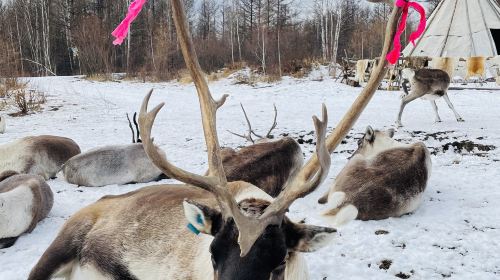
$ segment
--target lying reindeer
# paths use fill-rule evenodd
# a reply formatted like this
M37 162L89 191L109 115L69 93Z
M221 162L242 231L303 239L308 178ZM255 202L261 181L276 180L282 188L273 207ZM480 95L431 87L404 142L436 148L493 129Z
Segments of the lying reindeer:
M76 213L66 224L31 272L28 279L37 280L60 276L75 279L246 279L307 279L308 275L305 263L299 252L311 252L325 245L335 233L334 229L292 223L285 216L287 209L297 198L305 196L316 189L326 178L330 165L330 156L325 144L327 114L324 106L322 121L314 117L317 140L316 152L313 159L299 171L295 177L288 180L285 189L275 200L257 187L242 181L228 182L223 167L216 129L216 111L224 102L225 98L218 101L213 100L196 57L185 14L180 0L172 0L173 14L182 51L198 92L207 149L209 171L207 176L200 176L181 169L170 163L155 147L151 138L151 130L156 116L162 105L148 112L147 107L151 93L144 100L139 117L140 132L146 153L165 174L188 185L167 185L145 188L122 195L106 197ZM183 225L184 215L189 222L189 228L196 233L204 233L200 238L189 234Z
M31 232L36 227L37 223L47 217L53 205L53 194L50 188L42 177L37 175L28 175L24 174L20 175L13 171L7 171L0 174L0 249L12 246L16 241L20 235Z
M292 137L285 137L277 140L270 134L277 127L277 109L274 105L274 119L271 127L265 136L260 135L255 133L243 105L241 106L249 129L247 135L242 135L229 131L231 133L245 139L253 144L242 148L237 151L231 148L223 148L221 151L222 162L228 181L244 181L259 187L272 197L276 197L282 190L288 178L292 178L303 164L303 155L299 144ZM258 138L256 141L252 135Z
M362 220L378 220L393 217L397 217L415 211L421 203L423 193L431 173L431 161L429 152L422 142L409 145L400 143L392 139L394 133L392 129L385 132L374 130L369 126L363 138L359 140L357 149L347 164L337 176L335 182L330 189L318 202L322 204L327 203L330 208L325 214L332 223L338 226L356 218Z
M1 134L5 133L6 129L6 121L5 117L1 116L0 117L0 134Z
M405 106L412 101L418 98L429 99L436 115L435 122L441 122L438 112L438 109L435 100L441 97L443 97L446 102L455 115L458 122L462 122L464 121L460 115L456 111L447 94L447 91L450 84L450 78L447 72L439 69L420 69L415 71L407 68L403 70L403 76L404 80L402 85L405 93L405 95L402 99L400 108L396 124L398 127L402 127L401 119ZM409 80L411 87L411 92L409 94L407 84Z
M125 145L114 145L106 146L94 149L74 157L67 161L62 170L67 182L81 186L94 187L116 184L120 185L134 183L144 183L161 180L167 178L151 161L148 157L145 152L139 136L139 130L137 126L137 139L127 113L127 117L132 133L132 138L133 144ZM133 120L136 125L136 114L134 114ZM159 147L157 148L160 153L164 154Z
M43 135L44 136L33 136L25 137L10 143L0 145L0 173L10 170L20 173L39 175L43 177L47 180L55 177L60 170L62 165L70 158L80 153L80 148L73 140L63 137Z

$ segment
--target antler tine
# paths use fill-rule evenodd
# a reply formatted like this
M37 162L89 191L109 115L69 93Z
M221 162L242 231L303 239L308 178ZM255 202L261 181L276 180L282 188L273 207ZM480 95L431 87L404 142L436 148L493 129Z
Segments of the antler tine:
M264 137L260 135L256 134L253 130L252 132L255 136L260 138L261 139L270 139L271 133L276 127L277 125L277 109L275 104L273 104L275 115L274 113L274 118L273 123L270 129Z
M245 139L253 144L255 143L251 135L254 134L250 121L242 103L240 103L240 105L244 114L248 127L248 135L241 135L233 132L229 130L226 130L230 133L234 135ZM257 137L259 137L258 135Z
M132 143L136 143L134 130L133 129L132 124L130 120L129 115L127 112L126 115L129 125L130 130L131 128L132 136Z
M140 138L140 132L137 121L137 112L134 112L133 118L133 122L136 128L136 140L137 138L136 142L138 143L142 143L142 142ZM130 121L129 119L129 123L130 125ZM128 118L128 115L127 116Z

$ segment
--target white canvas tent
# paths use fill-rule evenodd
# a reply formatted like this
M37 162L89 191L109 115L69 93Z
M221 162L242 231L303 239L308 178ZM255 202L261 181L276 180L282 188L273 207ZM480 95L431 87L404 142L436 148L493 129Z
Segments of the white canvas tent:
M428 20L427 27L422 37L416 43L415 48L411 43L403 50L404 56L452 57L464 57L483 56L490 57L498 55L500 51L500 6L496 0L442 0L438 5Z

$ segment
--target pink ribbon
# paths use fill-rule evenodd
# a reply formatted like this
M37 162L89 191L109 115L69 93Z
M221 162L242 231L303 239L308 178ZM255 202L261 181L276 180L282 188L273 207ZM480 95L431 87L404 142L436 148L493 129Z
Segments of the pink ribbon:
M409 39L415 47L415 40L421 36L425 30L426 24L425 9L418 3L405 0L397 0L395 4L398 8L403 8L403 12L402 17L398 25L398 28L394 38L393 50L388 53L386 58L391 65L394 65L399 59L402 47L400 38L406 28L407 19L409 10L410 7L416 10L420 15L420 21L417 30L412 33Z
M123 20L116 28L111 34L116 38L113 42L114 45L121 45L126 37L130 28L131 23L133 22L140 12L143 6L146 2L148 0L134 0L130 5L126 16Z

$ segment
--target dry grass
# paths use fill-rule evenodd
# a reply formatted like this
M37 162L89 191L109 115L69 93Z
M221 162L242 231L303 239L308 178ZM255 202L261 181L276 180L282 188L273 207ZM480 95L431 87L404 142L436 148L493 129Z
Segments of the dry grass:
M42 104L46 104L46 98L45 93L37 90L22 88L24 89L19 89L14 91L12 97L14 101L14 105L19 111L14 115L25 115L42 110Z
M19 79L15 78L9 78L0 81L0 96L3 100L0 100L0 110L4 110L10 107L14 107L17 112L10 115L15 116L20 116L29 114L35 112L42 110L42 104L46 103L46 98L45 93L35 89L30 89L28 86L28 82L23 82Z
M88 75L83 79L90 81L99 82L103 82L112 81L113 79L113 78L111 74L90 74L92 75Z

